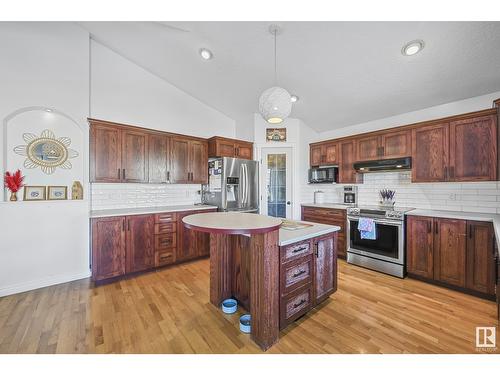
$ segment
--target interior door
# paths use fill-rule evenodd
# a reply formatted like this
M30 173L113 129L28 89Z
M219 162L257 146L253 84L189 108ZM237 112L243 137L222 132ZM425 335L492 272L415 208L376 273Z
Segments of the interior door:
M126 255L126 269L127 273L140 271L149 269L154 267L154 215L135 215L126 217L127 240Z
M261 182L262 186L261 214L271 216L292 219L292 206L292 156L293 152L291 148L262 148L262 170L261 174L262 178Z
M336 280L337 264L336 259L334 237L332 236L316 239L313 244L314 246L314 253L313 257L314 261L314 296L316 304L327 298L332 293L336 290Z
M497 129L495 116L485 116L452 122L450 122L450 179L456 181L467 181L496 180L497 140Z
M434 246L435 250L434 271L434 279L448 284L465 287L466 271L466 223L464 220L436 218L434 221Z
M449 131L449 123L439 124L419 127L412 130L412 182L433 182L448 181Z
M123 182L136 182L143 183L148 182L148 152L147 154L148 145L147 141L148 135L144 132L128 130L122 130L122 178Z
M171 183L189 183L190 172L189 163L189 139L182 137L173 137L171 141Z
M122 149L121 138L121 132L120 128L108 125L103 125L91 123L90 134L90 150L91 182L121 182L121 153Z
M189 158L190 170L191 174L190 183L203 184L208 182L208 146L206 142L198 141L190 141L189 150Z

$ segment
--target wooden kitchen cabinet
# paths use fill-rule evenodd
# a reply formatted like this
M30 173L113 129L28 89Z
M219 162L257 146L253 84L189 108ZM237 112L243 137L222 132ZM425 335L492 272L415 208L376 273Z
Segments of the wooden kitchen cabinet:
M335 165L339 164L338 145L336 142L329 142L310 146L310 165L313 166L331 165Z
M339 145L340 153L339 176L339 183L355 183L360 182L360 178L357 174L353 166L356 161L356 141L352 139L352 140L340 142Z
M148 215L142 215L126 216L126 272L129 273L147 270L153 268L155 264L154 231L154 215L146 214Z
M382 158L384 159L401 158L411 156L412 151L411 144L411 132L408 128L408 130L390 131L385 132L381 134L380 139L380 143Z
M121 182L122 178L122 151L121 130L114 126L97 123L91 123L90 132L90 178L91 182Z
M484 181L497 179L497 118L493 115L488 116L476 117L450 122L450 139L449 181Z
M434 279L450 285L465 287L466 269L466 243L465 239L466 233L466 222L463 220L439 218L434 220L434 259Z
M125 217L108 217L104 218L93 219L91 228L92 232L92 278L97 281L120 276L125 274L125 252L126 248L125 227Z
M148 140L149 174L149 183L170 183L170 137L160 134L150 134Z
M435 282L443 286L447 286L483 297L492 298L495 294L495 255L492 224L487 222L479 222L456 219L409 216L407 220L407 267L408 275L414 277Z
M429 217L415 216L409 216L407 220L407 272L411 274L426 278L432 279L434 270L433 266L434 250L433 242L434 238L433 231L433 218Z
M148 173L148 135L146 132L127 130L122 130L122 166L122 182L147 183L149 178Z
M467 252L466 256L467 268L466 287L472 290L491 295L495 295L495 254L493 225L488 222L467 221Z
M194 184L199 183L206 183L208 180L208 163L207 142L195 140L185 137L173 137L171 141L171 147L172 151L171 156L171 179L172 183L190 183Z
M335 248L335 242L336 236L328 236L315 238L313 242L314 252L313 258L314 262L314 277L313 281L314 293L314 303L318 304L324 300L337 289L336 281L337 277L337 264Z
M212 210L190 211L178 214L177 241L177 260L182 261L192 259L196 257L206 256L210 254L210 234L185 228L182 218L189 215L206 212L215 212L216 208Z
M356 137L357 147L357 156L356 161L361 161L376 160L381 158L380 149L380 137L377 135L371 135L373 136L361 137Z
M412 130L412 182L440 182L448 180L448 176L449 152L448 148L449 142L449 124L446 123L432 125L419 127Z
M209 157L232 157L253 160L253 143L239 140L216 136L209 139L208 142L208 150Z

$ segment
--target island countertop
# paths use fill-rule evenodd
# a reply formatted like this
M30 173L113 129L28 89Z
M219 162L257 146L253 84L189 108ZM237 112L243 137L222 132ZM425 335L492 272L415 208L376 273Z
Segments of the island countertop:
M339 231L342 229L339 226L322 224L310 222L302 221L296 221L296 223L302 223L311 225L307 227L294 230L289 230L280 228L279 233L279 246L284 246L305 240L324 235Z

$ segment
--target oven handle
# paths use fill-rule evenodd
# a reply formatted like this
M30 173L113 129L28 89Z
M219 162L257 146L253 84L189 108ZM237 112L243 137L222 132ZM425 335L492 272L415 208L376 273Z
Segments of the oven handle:
M385 224L395 226L401 226L403 225L403 221L392 221L388 220L376 219L372 218L376 224ZM350 220L359 220L360 217L347 216L347 219Z

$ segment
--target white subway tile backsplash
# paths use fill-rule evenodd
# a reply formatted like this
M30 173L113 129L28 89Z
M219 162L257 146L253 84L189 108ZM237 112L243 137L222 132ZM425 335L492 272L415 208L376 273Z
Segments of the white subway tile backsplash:
M97 184L95 183L91 185L91 202L93 210L141 207L152 207L178 205L188 205L201 202L201 196L199 193L202 185L177 185L155 184Z
M445 183L411 183L411 172L389 172L385 173L364 174L364 184L358 184L358 199L360 204L369 205L377 205L380 199L379 190L386 188L396 190L396 205L401 206L429 209L478 212L500 213L500 185L496 182ZM343 185L339 184L333 185L324 185L304 184L301 188L301 203L313 202L315 190L321 190L325 192L325 201L332 202L341 202Z

